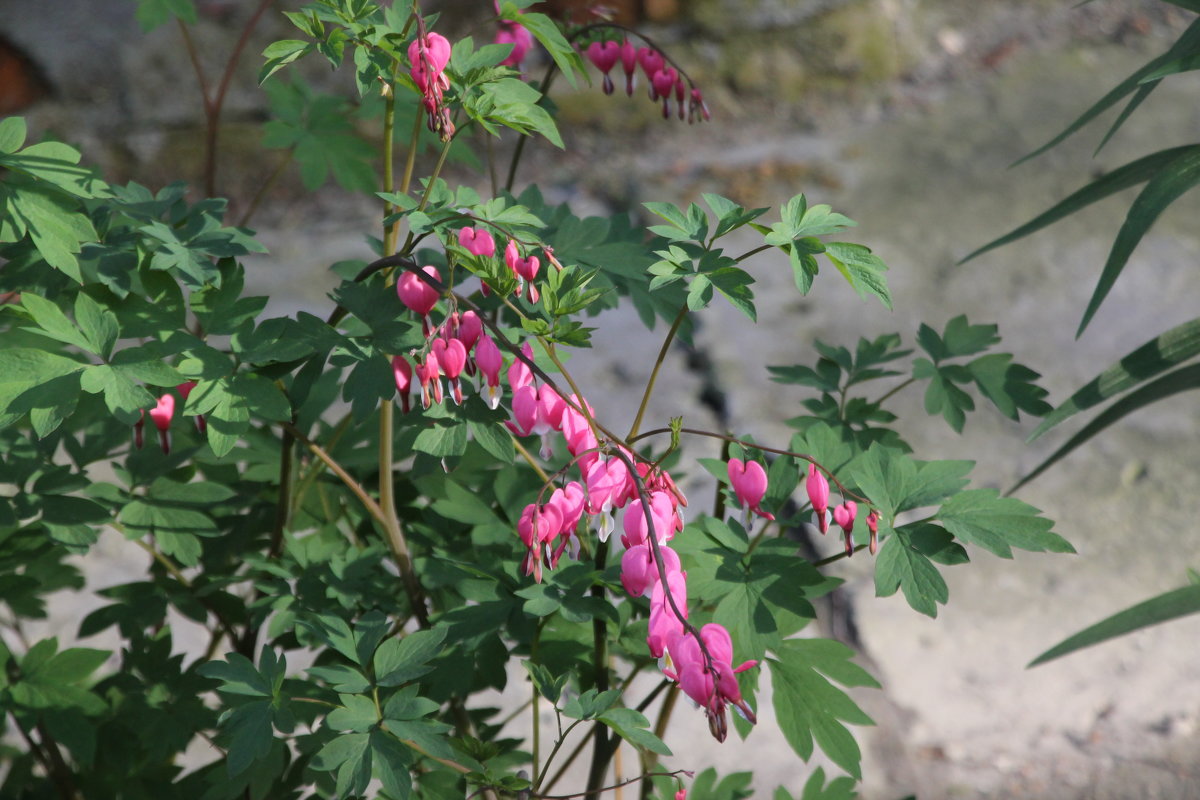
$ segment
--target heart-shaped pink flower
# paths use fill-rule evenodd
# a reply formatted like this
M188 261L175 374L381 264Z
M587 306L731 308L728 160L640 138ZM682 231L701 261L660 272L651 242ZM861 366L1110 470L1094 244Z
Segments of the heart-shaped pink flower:
M458 240L460 245L469 252L478 256L490 257L495 255L496 247L494 239L488 231L482 228L463 227L458 233Z
M397 282L397 293L400 299L409 309L422 316L426 316L436 304L439 298L439 292L411 271L406 271ZM424 266L422 271L436 280L441 281L440 272L433 266Z

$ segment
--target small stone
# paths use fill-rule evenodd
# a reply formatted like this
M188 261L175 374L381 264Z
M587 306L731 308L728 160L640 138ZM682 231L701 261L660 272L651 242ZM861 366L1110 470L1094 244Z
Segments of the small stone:
M1125 463L1120 472L1120 481L1122 486L1126 488L1131 488L1146 478L1148 474L1148 470L1144 462L1136 458Z

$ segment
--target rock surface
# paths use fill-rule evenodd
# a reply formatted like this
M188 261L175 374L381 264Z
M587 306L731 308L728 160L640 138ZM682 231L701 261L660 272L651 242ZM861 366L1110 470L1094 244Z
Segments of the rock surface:
M652 425L679 413L678 397L697 398L708 384L722 393L734 429L766 441L788 436L777 421L795 415L802 393L767 381L762 365L814 362L813 339L851 345L859 337L899 330L909 342L921 321L940 328L952 315L998 324L1008 350L1043 374L1056 403L1132 347L1196 314L1188 272L1200 256L1196 200L1185 196L1140 245L1122 279L1083 338L1074 340L1077 323L1131 197L1127 194L966 265L954 266L971 249L1048 208L1094 173L1186 139L1200 121L1195 79L1183 76L1165 82L1101 154L1091 160L1103 126L1088 127L1062 147L1012 170L1007 165L1050 138L1089 104L1162 49L1190 16L1156 1L1070 9L1069 3L933 0L804 3L712 1L686 5L681 20L659 32L693 60L718 119L711 125L689 128L661 121L645 101L559 96L573 147L565 156L530 155L531 174L580 207L632 207L644 199L693 200L703 190L781 205L792 193L829 203L858 221L857 237L890 264L895 313L862 301L835 274L822 273L812 294L801 299L791 285L790 269L768 254L754 260L760 324L748 327L719 303L704 315L696 344L711 368L698 374L679 353L670 361L650 414ZM1019 494L1056 521L1078 556L1020 555L1012 562L973 552L975 563L946 571L952 599L935 621L912 612L900 598L876 599L867 557L843 564L843 603L833 635L852 627L865 661L885 690L858 696L879 726L862 731L868 799L1198 797L1200 674L1194 655L1200 619L1184 619L1032 670L1029 659L1087 623L1184 582L1183 569L1197 552L1190 534L1200 471L1196 411L1187 394L1104 433ZM198 163L198 100L175 31L137 32L128 3L0 0L0 30L36 55L58 90L58 100L29 110L34 131L51 131L83 145L114 179L130 176L152 183ZM277 311L322 308L332 260L368 256L360 234L373 209L359 200L343 203L334 191L316 201L287 199L295 178L284 178L282 199L261 213L261 234L276 259L250 265L250 280L273 294ZM984 410L953 433L921 410L921 397L902 393L894 405L920 458L975 458L976 485L1005 488L1065 440L1058 431L1029 446L1022 441L1031 429ZM682 765L712 764L725 773L752 766L764 794L781 783L797 795L809 770L766 728L717 748L682 706L667 737ZM615 314L602 320L584 382L605 390L601 414L623 419L630 413L661 336ZM231 119L254 119L263 99L254 89L255 55L283 26L276 19L254 40L230 96ZM227 165L225 189L243 204L272 166L250 160ZM199 25L212 70L242 10ZM92 587L123 580L119 556L106 550L90 579ZM688 398L682 413L712 424L713 411ZM78 608L64 607L54 624L71 627Z

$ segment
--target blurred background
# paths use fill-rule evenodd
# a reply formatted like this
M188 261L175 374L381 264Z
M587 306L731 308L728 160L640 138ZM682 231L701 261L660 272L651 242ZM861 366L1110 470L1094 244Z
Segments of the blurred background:
M566 153L540 141L527 152L516 185L532 181L579 213L638 212L642 200L686 202L713 191L754 206L778 206L798 191L859 221L855 237L887 261L896 311L860 300L839 277L822 274L809 297L796 295L786 259L765 254L753 261L760 325L750 328L716 305L702 317L693 348L672 362L650 414L660 422L683 411L687 423L751 433L764 443L791 435L780 421L798 413L803 390L770 383L762 365L812 364L814 339L842 345L895 330L911 343L921 321L940 330L953 315L999 325L1006 349L1041 373L1055 403L1147 338L1197 315L1194 270L1200 259L1200 204L1186 196L1159 219L1083 338L1074 331L1132 195L1124 193L1031 237L958 267L962 256L1039 213L1105 171L1160 148L1193 142L1200 127L1200 78L1193 72L1165 80L1104 151L1094 154L1112 114L1035 160L1010 169L1011 163L1047 141L1127 75L1167 48L1194 16L1159 0L1099 1L1079 7L1062 0L611 0L611 13L645 31L688 70L703 90L714 120L698 126L665 119L647 98L555 84ZM876 600L868 556L837 567L847 582L826 609L821 632L852 644L885 689L856 695L878 726L862 730L866 798L1200 798L1200 660L1196 659L1200 619L1184 619L1027 671L1024 665L1052 644L1110 613L1185 582L1184 567L1199 566L1194 528L1200 490L1200 414L1187 393L1109 430L1018 493L1053 519L1079 555L1020 554L1011 562L975 552L976 564L946 571L952 599L936 621L917 615L898 597ZM156 190L174 179L202 185L205 126L201 94L177 25L140 30L134 0L0 0L0 113L27 115L31 139L52 135L78 146L112 183L136 180ZM231 200L231 220L254 210L250 223L272 254L247 263L247 279L280 313L327 308L333 261L368 257L378 208L331 182L313 195L280 151L261 147L269 99L256 80L265 45L294 35L281 13L300 3L277 0L253 32L224 104L215 190ZM974 458L976 485L1006 488L1066 440L1066 430L1025 445L1033 424L1013 423L988 409L973 415L961 437L924 413L919 393L899 394L894 407L919 458ZM616 313L600 320L594 350L576 357L602 416L629 415L648 368L660 337ZM688 748L688 715L666 739L682 757L671 766L713 765L726 774L752 765L763 794L783 783L797 792L809 770L770 729L768 713L752 739L716 745L705 735ZM256 1L197 0L196 59L214 86ZM439 30L490 39L487 0L446 0ZM312 61L298 71L313 87L354 97L352 77ZM100 547L90 563L94 587L125 581L123 558ZM53 623L72 633L82 611L65 603ZM350 113L352 137L379 137L373 124ZM555 13L579 14L582 3L560 2ZM818 552L837 552L837 541L817 541ZM498 155L510 151L512 137L492 144ZM544 70L535 57L525 66L532 77ZM451 167L461 179L477 174L461 164Z

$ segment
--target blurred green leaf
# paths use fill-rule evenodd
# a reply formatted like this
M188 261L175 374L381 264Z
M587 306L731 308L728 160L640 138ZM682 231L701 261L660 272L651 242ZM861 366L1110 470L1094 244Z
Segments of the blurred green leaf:
M1191 614L1200 613L1200 585L1193 584L1164 593L1115 614L1085 629L1061 642L1035 658L1027 667L1037 666L1081 649L1157 624Z

